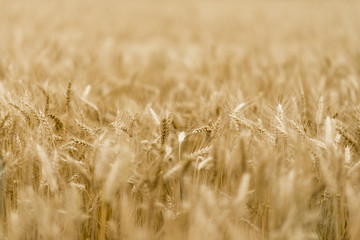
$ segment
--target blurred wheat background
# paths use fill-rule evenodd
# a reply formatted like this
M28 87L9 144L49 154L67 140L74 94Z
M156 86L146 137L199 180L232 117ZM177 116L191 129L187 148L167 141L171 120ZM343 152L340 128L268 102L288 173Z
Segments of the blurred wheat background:
M208 239L352 239L360 239L360 81L360 1L222 1L209 0L191 1L156 0L148 1L94 1L0 0L0 239Z

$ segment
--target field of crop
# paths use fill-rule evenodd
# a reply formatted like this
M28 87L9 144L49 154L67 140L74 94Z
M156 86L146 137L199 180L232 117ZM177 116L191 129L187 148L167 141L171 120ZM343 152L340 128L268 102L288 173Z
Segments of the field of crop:
M43 0L0 0L0 239L95 239L222 240L343 239L356 240L360 238L360 1L269 1L201 0L197 1L153 0L149 1Z

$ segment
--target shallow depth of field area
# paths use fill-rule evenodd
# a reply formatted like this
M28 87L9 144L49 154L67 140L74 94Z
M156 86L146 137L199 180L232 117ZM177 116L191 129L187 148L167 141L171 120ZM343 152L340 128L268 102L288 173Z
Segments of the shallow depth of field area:
M220 1L210 0L94 1L0 0L0 239L48 239L213 240L360 239L360 3L356 1Z

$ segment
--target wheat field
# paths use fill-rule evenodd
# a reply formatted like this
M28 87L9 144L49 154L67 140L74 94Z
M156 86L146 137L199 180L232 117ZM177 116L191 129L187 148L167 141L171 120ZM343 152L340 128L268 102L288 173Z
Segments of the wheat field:
M197 1L153 0L149 1L41 0L0 0L0 239L125 239L229 240L266 239L274 240L291 239L360 239L360 46L360 1L267 1L203 0Z

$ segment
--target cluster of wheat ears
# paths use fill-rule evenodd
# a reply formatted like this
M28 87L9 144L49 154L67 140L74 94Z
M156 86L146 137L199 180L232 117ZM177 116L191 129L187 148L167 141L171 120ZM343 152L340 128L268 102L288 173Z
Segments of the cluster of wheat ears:
M0 1L0 116L0 239L192 239L229 239L360 239L360 85L360 27L360 6L358 2L295 1L219 2L211 0L178 2L157 0L146 2L102 1Z

